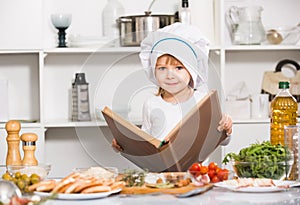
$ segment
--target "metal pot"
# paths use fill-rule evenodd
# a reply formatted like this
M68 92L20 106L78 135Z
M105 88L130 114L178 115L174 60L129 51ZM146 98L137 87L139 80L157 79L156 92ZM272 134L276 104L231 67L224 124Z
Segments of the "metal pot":
M171 24L175 22L175 15L151 15L151 12L145 12L145 15L127 16L123 16L118 18L118 22L120 34L120 42L121 46L139 46L141 42L148 34L149 33L158 29Z

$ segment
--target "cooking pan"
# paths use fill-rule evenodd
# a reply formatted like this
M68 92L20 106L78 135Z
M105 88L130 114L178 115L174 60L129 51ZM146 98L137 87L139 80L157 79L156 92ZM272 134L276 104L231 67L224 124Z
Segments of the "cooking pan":
M120 34L120 45L123 46L139 46L142 40L151 32L163 27L171 24L175 22L175 15L152 15L151 12L147 11L144 15L122 16L118 18L118 22Z

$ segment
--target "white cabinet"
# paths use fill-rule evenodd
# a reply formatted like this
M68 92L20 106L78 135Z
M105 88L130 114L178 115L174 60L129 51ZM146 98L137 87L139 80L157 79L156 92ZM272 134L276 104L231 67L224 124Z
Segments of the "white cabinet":
M283 59L291 59L300 62L300 48L299 41L297 45L268 45L268 43L264 42L260 45L253 45L249 46L241 45L232 45L230 35L226 21L225 15L228 9L233 5L239 7L251 5L259 5L263 7L262 16L262 22L266 29L275 28L283 26L296 26L299 22L300 16L295 6L300 6L300 2L295 0L291 0L283 2L278 0L270 2L266 0L262 1L236 1L227 0L223 1L218 1L221 15L220 18L220 31L219 35L221 44L221 82L226 96L230 90L240 82L244 82L248 88L251 95L257 94L261 92L262 81L264 71L270 70L274 70L278 62ZM231 143L227 146L223 148L223 155L229 152L237 152L242 148L258 141L269 140L270 131L269 124L269 119L234 119L234 132Z
M140 119L142 102L155 88L146 78L142 70L138 56L139 48L135 47L109 48L67 48L63 49L49 48L55 46L56 33L49 21L49 15L59 10L64 10L63 5L55 1L44 1L44 14L36 7L32 15L43 15L42 31L37 32L39 42L32 41L30 45L12 43L10 50L7 41L4 47L0 49L0 77L8 80L9 95L8 99L9 109L9 119L19 119L27 121L22 126L22 132L33 131L38 133L39 139L37 154L39 160L51 163L53 167L51 176L62 176L69 172L73 167L81 167L99 164L106 166L115 166L121 169L135 167L110 148L111 137L105 123L97 118L97 109L105 105L113 106L117 111L130 108L132 121ZM278 61L284 58L288 58L300 61L300 45L282 46L261 45L251 46L236 46L232 45L225 22L225 12L232 5L244 6L250 1L242 0L214 0L190 0L193 24L200 26L211 42L209 81L209 88L218 89L223 100L233 86L240 81L245 81L251 94L260 93L263 71L274 69ZM213 159L220 162L225 153L238 150L242 147L259 140L267 140L269 136L269 119L234 119L234 134L230 144L216 151ZM278 0L272 1L264 0L258 2L264 9L262 19L265 26L297 25L300 15L297 9L300 5L300 1L294 0L283 1ZM71 104L71 86L76 72L84 72L89 83L91 122L70 122ZM101 33L101 28L89 28L86 23L89 18L88 13L82 13L80 2L72 1L72 7L66 6L66 11L73 14L72 26L66 31L74 34L79 33L89 35L97 35ZM97 5L97 9L90 5L93 25L100 27L101 18L94 20L101 16L101 9L105 5L99 5L98 1L91 0L85 3ZM1 143L1 156L5 156L6 145L4 123L0 123ZM158 5L153 8L162 11L174 12L178 0L165 3L173 6L164 8ZM125 8L128 14L135 14L144 9L144 4L135 9L130 8L124 3ZM273 11L282 14L277 16L271 15ZM5 157L1 157L0 164L5 163ZM29 22L27 29L31 30ZM35 24L41 24L40 20ZM19 38L17 42L23 42Z

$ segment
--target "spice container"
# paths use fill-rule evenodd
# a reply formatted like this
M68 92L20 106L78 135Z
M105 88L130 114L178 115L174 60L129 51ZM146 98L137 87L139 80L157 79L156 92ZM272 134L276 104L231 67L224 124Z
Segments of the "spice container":
M21 138L23 146L24 156L22 161L22 165L31 165L35 166L38 165L38 162L35 156L36 144L36 140L37 142L38 136L34 133L23 133L20 138Z
M10 120L5 124L5 128L7 133L6 142L7 140L7 148L6 165L20 165L22 164L20 152L19 148L20 140L19 131L20 133L21 126L20 122L16 120Z

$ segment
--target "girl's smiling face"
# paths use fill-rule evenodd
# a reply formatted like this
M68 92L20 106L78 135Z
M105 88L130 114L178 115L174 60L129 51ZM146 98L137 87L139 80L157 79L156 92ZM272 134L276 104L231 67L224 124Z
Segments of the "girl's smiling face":
M188 91L190 89L189 85L191 78L190 74L188 71L181 62L172 56L170 55L165 54L165 55L160 56L157 60L155 68L155 76L160 87L166 91L170 94L175 95Z

